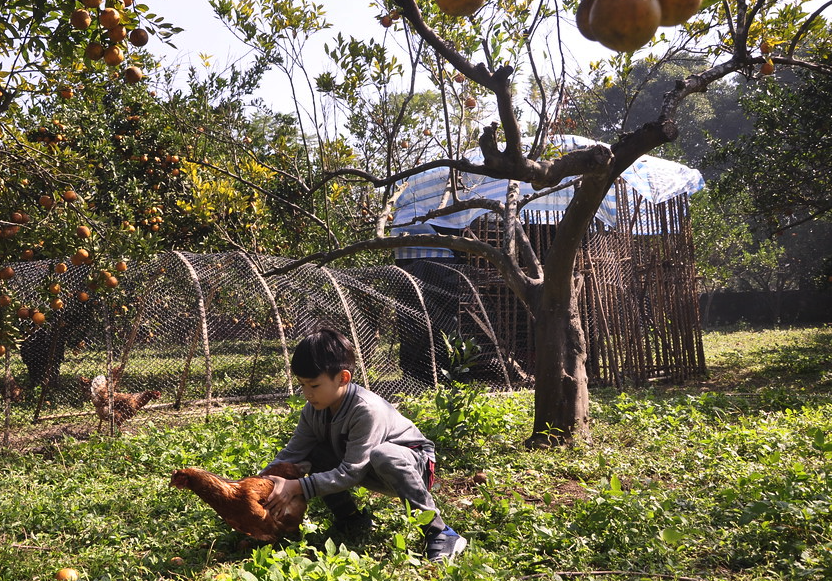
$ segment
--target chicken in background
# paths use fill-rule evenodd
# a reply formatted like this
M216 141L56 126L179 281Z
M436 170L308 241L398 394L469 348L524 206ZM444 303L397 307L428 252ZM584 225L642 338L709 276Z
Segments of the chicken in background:
M151 401L161 397L161 392L154 390L148 390L137 393L129 393L113 392L113 420L116 426L120 427L123 423L131 418ZM98 427L99 431L104 421L109 421L109 403L108 382L106 376L98 375L89 382L91 399L100 420ZM112 374L116 386L121 374L121 368L115 368ZM86 383L83 377L81 382Z
M4 381L2 387L2 392L0 392L0 398L5 399L8 395L10 402L19 402L23 400L23 391L22 389L13 376L8 376Z
M237 481L228 480L199 468L186 468L173 471L169 486L181 489L190 489L214 509L229 526L258 540L270 542L275 542L291 534L297 533L307 508L307 502L303 496L295 497L279 516L266 510L263 505L274 487L274 483L270 479L259 476L250 476ZM278 476L287 479L297 479L302 477L310 466L301 464L281 463L271 468L263 474Z

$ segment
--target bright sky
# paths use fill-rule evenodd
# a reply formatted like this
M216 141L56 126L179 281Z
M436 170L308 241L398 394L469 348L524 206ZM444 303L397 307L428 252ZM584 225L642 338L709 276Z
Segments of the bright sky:
M176 2L163 2L159 0L145 0L146 4L169 22L186 30L172 38L179 50L174 51L153 37L147 48L157 55L163 55L166 64L179 63L183 78L189 65L193 65L199 70L203 69L200 53L211 55L210 63L215 70L222 70L228 65L241 59L245 62L249 49L237 40L214 15L207 0L180 0ZM326 7L328 21L334 23L334 28L319 35L318 50L335 35L335 30L341 30L345 37L369 38L374 35L379 42L385 30L376 20L377 10L370 9L369 0L338 0L322 2ZM262 90L256 95L277 111L289 112L294 110L287 91L282 88L284 79L279 72L268 72ZM590 60L604 58L613 54L596 43L585 40L574 30L574 38L568 47L572 52L583 56L582 65L584 69ZM321 52L320 64L326 59Z

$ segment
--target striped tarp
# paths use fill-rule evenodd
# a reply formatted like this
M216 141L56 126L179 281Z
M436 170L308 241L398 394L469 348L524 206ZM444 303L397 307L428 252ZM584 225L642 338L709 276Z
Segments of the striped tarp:
M459 229L463 228L488 211L481 209L471 209L427 220L417 227L409 224L433 210L448 206L452 201L446 191L449 172L448 168L436 168L409 178L397 200L393 225L407 225L395 228L393 234L432 232L426 225ZM652 203L660 203L679 195L689 195L703 188L704 181L699 171L680 164L652 156L645 155L623 172L622 177L630 189ZM460 200L479 198L504 200L509 181L472 174L461 173L457 190ZM565 210L575 191L571 186L527 204L524 208L532 216L540 216L545 219ZM563 154L576 149L589 147L602 142L574 135L563 135L554 137L551 144ZM596 217L612 228L616 223L616 207L615 188L611 187L597 213ZM403 248L396 251L396 258L426 258L451 256L450 250L435 248ZM465 153L463 157L474 163L480 163L484 160L478 148ZM520 183L520 197L533 195L535 191L529 183ZM572 176L563 181L571 181Z

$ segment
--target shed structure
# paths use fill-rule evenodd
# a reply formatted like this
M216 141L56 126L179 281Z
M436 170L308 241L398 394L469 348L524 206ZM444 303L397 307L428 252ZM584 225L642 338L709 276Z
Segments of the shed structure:
M648 381L663 378L678 380L705 372L695 280L695 267L688 201L688 196L705 186L698 170L652 156L643 156L622 174L608 192L586 234L575 267L585 277L580 299L583 326L588 345L588 371L594 384L614 385L620 389L626 384L645 385ZM398 264L428 261L455 265L466 269L491 317L491 323L505 361L509 363L513 381L522 383L532 377L536 353L531 317L490 264L483 259L444 249L412 247L396 251ZM394 233L453 232L498 245L502 244L502 217L479 208L426 220L427 212L450 205L447 169L435 169L409 179L397 200ZM566 181L549 194L529 201L537 194L529 184L520 184L523 226L540 260L544 259L560 221L575 191ZM461 201L479 197L504 200L509 181L462 173L457 176L457 195ZM567 135L554 138L551 145L560 154L599 143L582 137ZM456 330L460 335L477 337L481 331L475 327ZM478 161L478 152L472 150L468 159Z

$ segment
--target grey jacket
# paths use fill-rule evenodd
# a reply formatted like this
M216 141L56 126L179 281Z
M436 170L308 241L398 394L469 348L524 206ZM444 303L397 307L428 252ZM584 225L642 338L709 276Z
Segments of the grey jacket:
M387 442L410 448L421 448L431 460L435 460L433 443L424 436L414 424L403 416L387 401L378 395L354 383L350 383L341 406L332 418L328 409L317 411L308 402L302 410L299 422L286 446L279 452L269 467L282 462L296 463L306 460L313 448L322 445L330 445L341 462L337 467L329 471L314 473L301 479L300 483L306 500L316 496L324 496L345 490L360 484L370 469L370 452L378 445Z

